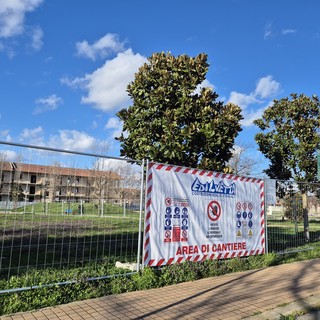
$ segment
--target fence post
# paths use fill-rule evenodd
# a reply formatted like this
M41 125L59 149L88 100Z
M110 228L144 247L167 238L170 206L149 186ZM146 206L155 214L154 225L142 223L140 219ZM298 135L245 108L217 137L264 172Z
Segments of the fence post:
M265 222L264 226L265 230L265 254L267 254L269 253L268 246L268 231L267 222L268 224L267 217L267 206L266 202L267 198L266 185L266 179L264 179L264 200L263 198L264 204L264 218Z
M306 243L309 243L310 238L309 233L309 223L308 214L307 201L307 197L306 193L303 193L302 196L302 204L303 210L304 228L304 234Z
M142 260L141 257L141 240L142 234L141 236L142 228L142 219L143 205L144 191L143 193L144 185L145 165L145 161L143 158L141 166L141 178L140 197L140 207L139 222L138 241L137 260L137 272L141 271L140 270L140 261Z

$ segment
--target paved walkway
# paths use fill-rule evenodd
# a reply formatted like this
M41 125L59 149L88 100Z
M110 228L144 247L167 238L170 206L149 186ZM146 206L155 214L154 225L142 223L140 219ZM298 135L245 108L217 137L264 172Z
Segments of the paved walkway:
M237 273L180 284L161 288L114 295L47 308L35 311L5 316L0 317L0 320L48 320L76 320L83 319L87 320L120 319L219 319L227 320L248 318L253 319L279 319L280 314L287 315L303 308L307 309L315 305L320 305L320 259L293 263L263 269ZM316 313L309 319L318 319Z

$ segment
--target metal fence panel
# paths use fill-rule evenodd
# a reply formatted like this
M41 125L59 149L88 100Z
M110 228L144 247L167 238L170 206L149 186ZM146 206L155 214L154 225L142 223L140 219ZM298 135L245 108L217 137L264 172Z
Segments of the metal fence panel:
M294 251L309 250L316 246L320 245L320 183L316 184L287 181L278 181L276 183L276 202L272 205L268 205L266 209L268 242L268 248L269 252L285 253Z
M51 269L55 270L68 269L80 270L90 267L90 277L102 275L98 271L102 264L107 269L114 267L116 262L139 264L140 257L138 257L141 232L141 218L143 193L141 180L143 175L143 167L140 162L128 162L122 159L110 158L99 155L64 152L0 143L0 280L9 279L13 276L19 276L36 269ZM36 278L30 285L38 284Z

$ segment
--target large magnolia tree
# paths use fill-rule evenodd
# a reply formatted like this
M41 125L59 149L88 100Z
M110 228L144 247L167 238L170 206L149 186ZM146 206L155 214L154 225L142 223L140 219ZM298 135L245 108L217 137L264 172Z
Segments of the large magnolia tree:
M291 94L291 96L280 100L274 100L273 104L265 110L261 119L256 120L255 124L260 128L261 132L255 135L255 139L259 146L260 151L270 160L269 168L265 171L271 178L288 180L293 179L298 181L313 182L316 180L317 167L316 152L320 145L320 104L317 96L308 97L304 95Z
M136 74L134 81L129 84L127 90L129 95L132 99L133 105L116 113L123 122L123 133L117 138L121 143L121 155L129 158L138 159L144 158L159 162L196 167L213 170L224 170L226 162L231 158L231 149L240 130L241 110L237 105L227 104L217 100L218 94L208 87L198 88L205 81L209 65L206 54L200 54L194 58L186 55L174 56L169 53L154 53Z

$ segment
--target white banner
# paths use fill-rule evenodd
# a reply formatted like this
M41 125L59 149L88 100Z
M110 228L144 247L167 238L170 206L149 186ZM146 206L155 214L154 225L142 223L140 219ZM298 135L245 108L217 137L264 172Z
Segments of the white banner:
M182 167L155 163L148 164L146 214L145 221L144 265L157 266L175 263L179 263L186 260L197 261L208 259L223 259L235 257L263 254L265 246L264 233L264 185L263 180Z

